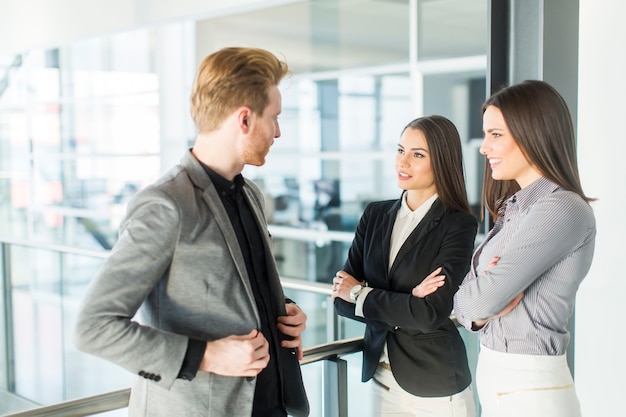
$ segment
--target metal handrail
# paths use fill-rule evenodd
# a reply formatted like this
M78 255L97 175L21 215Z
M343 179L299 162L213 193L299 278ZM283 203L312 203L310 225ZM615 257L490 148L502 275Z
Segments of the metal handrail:
M300 361L301 365L305 365L323 360L327 360L332 359L346 355L359 352L363 350L363 342L364 338L361 336L350 339L344 339L319 345L304 349L303 354L303 359Z
M45 250L74 255L86 256L95 258L104 259L109 255L110 250L92 250L63 245L38 242L34 242L30 240L16 238L3 236L0 236L0 245L6 244L31 248L32 249ZM281 282L284 288L300 290L325 295L332 295L332 284L308 281L301 279L281 276Z
M270 224L269 223L268 228L273 238L279 238L309 242L328 241L335 241L347 243L351 242L354 236L353 232L299 228ZM101 258L106 258L110 250L106 249L102 250L87 250L69 246L40 242L34 242L31 240L17 238L9 236L0 236L0 243L5 243L33 248L94 257Z
M126 388L97 395L59 403L12 414L5 415L5 417L34 417L38 416L53 417L73 417L88 416L104 412L111 411L128 407L130 392L130 388Z
M105 259L109 254L110 250L90 250L69 246L56 244L37 242L33 242L32 240L22 239L4 236L0 236L0 244L7 244L26 247L34 249L46 250L63 253Z
M31 248L33 249L46 250L62 253L104 259L109 255L110 250L88 250L69 246L54 244L33 242L28 240L4 237L0 236L0 245L6 244ZM325 283L307 281L300 279L280 276L281 282L284 288L305 291L325 295L332 295L332 285Z
M119 390L45 406L21 412L5 415L5 417L82 417L128 407L130 392L130 388L124 388ZM334 359L342 356L362 351L363 345L363 337L358 337L323 344L304 349L304 357L300 365L310 364L324 360Z

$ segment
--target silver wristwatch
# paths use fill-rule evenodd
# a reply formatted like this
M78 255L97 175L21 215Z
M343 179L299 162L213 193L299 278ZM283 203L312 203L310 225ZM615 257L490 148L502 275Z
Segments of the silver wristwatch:
M351 301L356 303L356 301L358 297L362 291L363 290L363 286L359 284L357 284L351 288L349 293Z

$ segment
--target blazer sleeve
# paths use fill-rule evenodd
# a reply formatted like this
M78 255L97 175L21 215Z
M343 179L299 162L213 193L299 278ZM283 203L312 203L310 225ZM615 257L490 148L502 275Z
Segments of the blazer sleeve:
M448 320L453 308L453 298L469 268L477 230L477 221L475 217L467 213L454 212L453 214L443 217L439 227L443 227L444 231L439 249L436 255L432 260L420 259L418 253L418 262L425 262L430 267L424 276L416 277L417 284L437 267L442 266L442 274L446 277L443 286L430 295L422 299L413 296L409 293L377 289L372 290L365 300L363 309L366 320L373 320L386 323L388 327L421 332L430 332L438 329L444 321Z
M364 246L364 238L369 221L372 206L368 205L365 209L360 219L355 232L355 236L348 252L348 256L343 268L347 272L360 281L364 280L363 254ZM346 301L340 298L335 298L334 303L336 313L342 316L366 323L367 321L363 318L355 315L355 304Z
M178 240L180 220L179 211L175 203L162 192L152 189L140 193L129 205L128 215L123 223L118 241L90 284L81 304L75 329L75 343L78 349L111 361L134 373L152 375L151 379L165 388L170 388L179 374L188 343L188 337L143 325L134 320L134 316L148 295L157 285L168 269Z

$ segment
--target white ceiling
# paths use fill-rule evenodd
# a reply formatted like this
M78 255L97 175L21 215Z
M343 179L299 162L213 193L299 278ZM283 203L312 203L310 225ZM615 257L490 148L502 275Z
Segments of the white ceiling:
M267 0L268 7L260 7L263 2L256 0L237 0L242 4L247 2L255 5L253 11L243 11L247 7L232 10L228 13L211 14L216 17L197 20L199 55L203 56L222 46L243 45L264 47L285 56L295 74L395 64L408 62L410 33L409 14L409 0ZM487 0L418 0L418 32L420 60L485 55L487 38ZM16 55L0 51L0 79ZM55 31L55 23L50 21L49 30ZM189 16L174 18L188 20ZM153 25L164 23L163 19Z
M198 21L199 35L198 42L206 48L205 54L222 46L239 45L265 47L286 57L291 67L297 72L333 71L341 69L385 65L408 62L410 30L409 17L409 0L313 0ZM419 60L486 55L487 29L487 0L420 0L418 11Z

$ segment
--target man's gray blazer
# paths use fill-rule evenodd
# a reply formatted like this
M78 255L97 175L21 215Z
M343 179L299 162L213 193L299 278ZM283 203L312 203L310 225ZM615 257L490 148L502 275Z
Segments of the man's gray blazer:
M204 169L191 153L187 152L180 163L152 185L139 192L131 201L121 227L118 241L92 281L82 302L76 328L76 344L79 349L109 360L138 375L131 392L129 416L250 416L256 378L226 377L200 371L192 381L177 379L190 338L209 341L232 335L244 335L261 326L245 263L236 235L218 194ZM276 312L285 315L285 300L270 246L270 240L264 216L262 195L256 185L246 179L244 192L260 228L264 241L270 288ZM141 306L140 319L133 319Z

